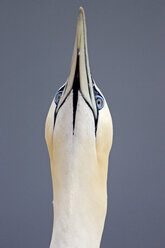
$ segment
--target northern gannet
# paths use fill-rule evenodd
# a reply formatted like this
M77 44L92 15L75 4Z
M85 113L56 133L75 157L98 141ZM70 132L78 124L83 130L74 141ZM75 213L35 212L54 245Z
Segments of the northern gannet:
M69 75L66 82L57 92L52 102L46 119L45 130L45 136L50 158L51 169L53 190L53 202L54 216L52 237L50 245L50 248L99 248L103 230L107 207L107 182L108 160L109 154L112 144L113 133L112 118L104 96L98 88L91 76L88 57L86 29L84 9L80 7L79 12L75 42L70 71Z

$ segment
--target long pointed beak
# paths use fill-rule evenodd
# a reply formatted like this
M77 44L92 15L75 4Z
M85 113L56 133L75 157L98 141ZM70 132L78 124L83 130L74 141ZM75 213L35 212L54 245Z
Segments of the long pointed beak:
M68 95L72 89L76 71L76 66L78 61L78 63L79 69L78 67L79 79L79 84L80 91L82 95L91 108L94 114L95 118L97 118L97 112L95 100L93 90L93 85L91 76L90 71L88 55L87 42L87 35L86 28L85 15L84 11L82 7L80 7L79 12L75 42L72 58L71 66L65 90L60 100L59 104L60 106L60 102L62 103L63 101Z

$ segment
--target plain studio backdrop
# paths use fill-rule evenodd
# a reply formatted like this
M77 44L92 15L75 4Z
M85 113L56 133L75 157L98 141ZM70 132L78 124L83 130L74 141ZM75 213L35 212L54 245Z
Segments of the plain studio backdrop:
M69 72L75 36L76 26L79 6L83 6L86 13L88 39L89 57L92 75L107 100L112 115L114 127L114 140L109 162L108 187L108 211L101 246L105 248L165 248L165 80L165 0L92 0L88 1L64 0L0 0L0 145L0 248L48 248L51 236L53 219L51 174L47 149L44 138L45 119L51 102L57 90L65 81Z

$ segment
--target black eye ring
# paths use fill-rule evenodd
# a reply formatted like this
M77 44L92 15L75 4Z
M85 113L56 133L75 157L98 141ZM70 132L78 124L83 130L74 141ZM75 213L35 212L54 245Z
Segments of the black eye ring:
M101 109L104 107L104 101L103 97L99 96L101 95L96 95L95 97L96 103L96 105L99 111Z
M55 104L57 105L58 104L61 97L63 91L58 91L55 96L54 99Z

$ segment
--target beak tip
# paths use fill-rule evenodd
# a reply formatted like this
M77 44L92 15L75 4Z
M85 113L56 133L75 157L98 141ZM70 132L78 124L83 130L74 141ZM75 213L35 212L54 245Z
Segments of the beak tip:
M80 17L83 21L85 18L85 12L82 6L81 8L80 6L79 11L79 19Z
M79 14L82 13L80 14L84 14L84 10L83 7L80 7L79 10Z

